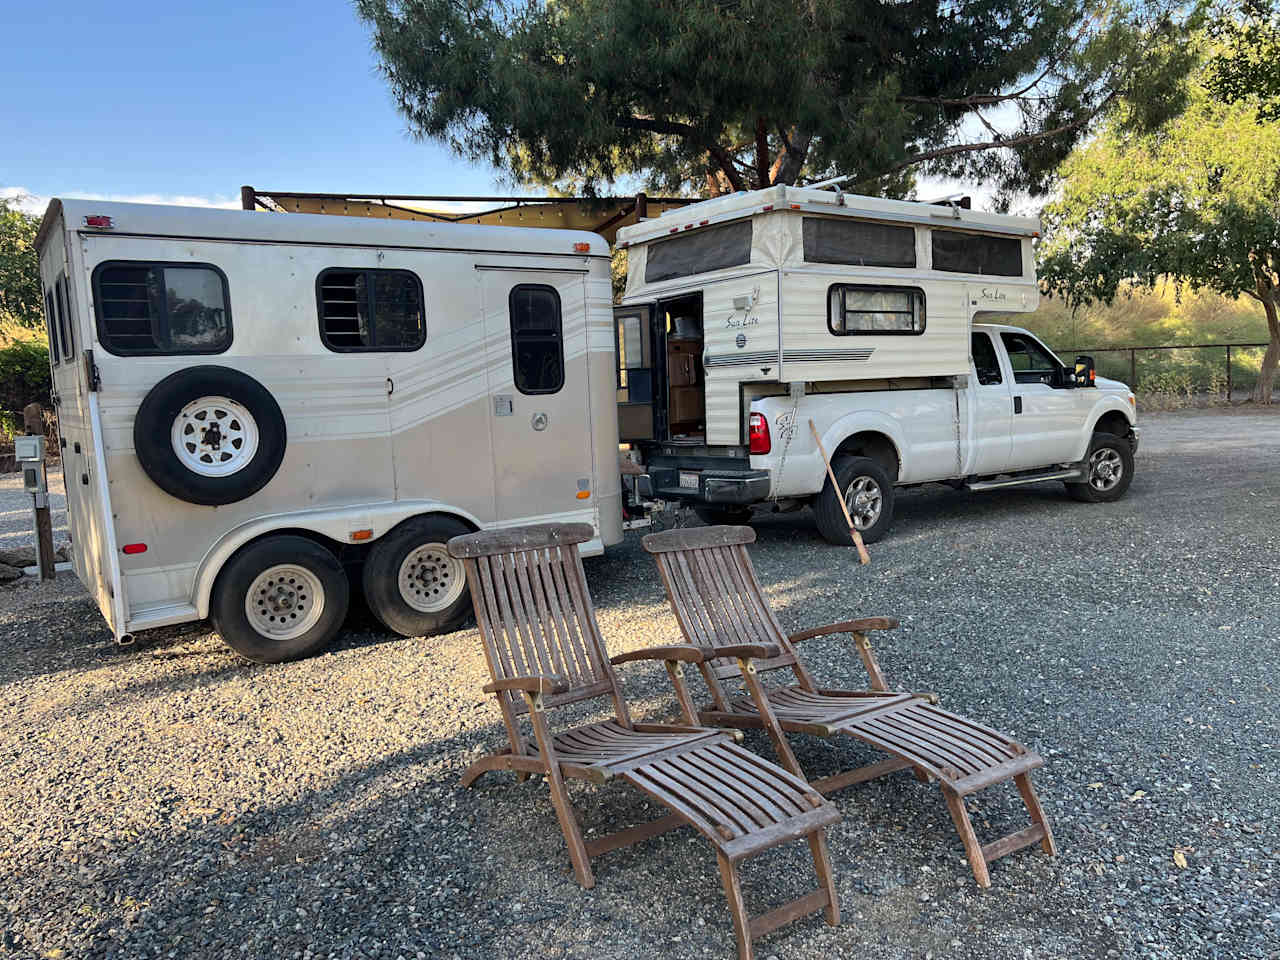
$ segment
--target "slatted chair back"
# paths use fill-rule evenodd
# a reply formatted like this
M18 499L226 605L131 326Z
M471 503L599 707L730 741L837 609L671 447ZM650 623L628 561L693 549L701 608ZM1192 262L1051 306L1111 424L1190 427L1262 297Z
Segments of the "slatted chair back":
M813 690L813 682L764 596L745 546L756 540L754 529L744 526L718 526L665 531L644 536L641 543L655 559L674 614L689 642L703 646L763 643L775 644L782 650L780 657L754 662L758 673L790 666L802 687ZM718 682L742 675L738 663L722 658L712 662L704 674L718 701L723 695Z
M630 728L630 719L596 620L577 545L594 537L590 524L547 524L483 532L455 537L448 542L449 553L463 562L491 676L495 681L519 676L542 675L563 678L568 691L544 697L546 709L607 695L613 697L619 722ZM528 712L528 703L519 692L500 692L500 704L514 742L517 737L514 718Z

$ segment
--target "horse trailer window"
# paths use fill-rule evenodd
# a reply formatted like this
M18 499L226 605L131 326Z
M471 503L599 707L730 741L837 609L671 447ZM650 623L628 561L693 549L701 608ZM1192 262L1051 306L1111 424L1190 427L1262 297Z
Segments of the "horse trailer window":
M55 331L56 327L54 298L52 290L45 290L46 320L51 361L55 365L59 364L60 358Z
M65 275L58 278L55 289L56 293L57 314L61 343L61 352L64 359L69 360L74 359L74 325L71 319L67 289L66 279Z
M98 266L92 276L99 338L105 350L118 355L173 355L221 353L231 345L232 331L226 275L211 264L109 261Z
M547 394L559 392L564 382L564 364L560 297L554 286L521 284L510 290L509 305L515 387L523 394Z
M422 285L417 275L409 271L395 270L330 268L321 272L317 280L318 308L321 340L327 348L335 352L382 351L411 351L419 349L425 342L426 336Z
M803 256L806 262L869 266L915 268L916 264L915 230L911 227L835 218L805 217L802 224Z
M672 239L650 244L647 249L645 272L645 282L650 283L699 274L748 263L750 259L752 238L752 225L750 220L743 220L721 226L699 229Z
M934 229L932 233L932 259L933 269L948 272L995 276L1023 276L1022 239L966 233L956 231Z
M925 330L925 299L923 291L918 288L898 287L878 287L836 284L829 287L828 300L829 304L828 323L830 332L836 335L920 335Z

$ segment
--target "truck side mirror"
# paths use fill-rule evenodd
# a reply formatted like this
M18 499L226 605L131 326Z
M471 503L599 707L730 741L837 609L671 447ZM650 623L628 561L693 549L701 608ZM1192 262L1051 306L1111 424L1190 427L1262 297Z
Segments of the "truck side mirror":
M1080 355L1075 358L1074 377L1076 386L1083 387L1096 387L1096 370L1093 356Z

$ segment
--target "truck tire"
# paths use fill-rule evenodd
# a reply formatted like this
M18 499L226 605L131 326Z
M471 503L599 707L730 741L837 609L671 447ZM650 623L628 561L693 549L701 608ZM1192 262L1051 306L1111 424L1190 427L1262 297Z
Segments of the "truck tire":
M1109 433L1096 432L1093 436L1085 463L1088 476L1084 482L1064 484L1069 495L1076 500L1084 502L1108 502L1117 500L1124 496L1132 481L1134 474L1134 461L1131 443L1126 439Z
M213 589L209 616L225 642L241 656L258 663L279 663L312 655L328 645L341 627L349 607L349 587L347 577L336 557L325 547L297 535L277 535L255 541L235 554L220 571Z
M752 516L751 507L741 506L732 507L696 506L694 512L702 522L710 526L723 525L748 525Z
M145 473L161 489L184 502L215 506L241 501L262 489L276 473L282 461L287 440L284 416L277 402L260 382L241 372L223 366L207 365L180 370L162 379L147 393L135 416L133 434L136 453Z
M365 561L362 578L365 598L372 612L391 631L407 637L426 636L450 631L460 625L472 606L461 561L449 555L446 545L450 538L475 532L457 519L444 516L412 517L375 542Z
M891 525L895 499L895 488L888 474L878 461L865 457L839 457L832 464L832 469L844 494L859 533L865 543L875 542L885 534ZM812 504L819 533L830 543L843 546L852 546L853 542L836 492L828 478L822 491Z

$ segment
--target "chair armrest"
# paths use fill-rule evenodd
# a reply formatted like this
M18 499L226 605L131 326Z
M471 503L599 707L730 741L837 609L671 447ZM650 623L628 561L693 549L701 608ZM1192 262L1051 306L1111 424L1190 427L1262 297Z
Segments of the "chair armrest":
M482 688L484 693L496 693L510 691L518 691L533 694L557 694L566 692L569 688L567 681L562 677L533 675L511 677L491 682Z
M701 648L691 645L670 645L633 650L610 657L610 664L617 665L633 661L650 660L677 661L698 664L704 662L706 654Z
M781 649L775 644L766 643L764 644L750 644L720 645L705 649L707 658L711 659L723 657L737 659L753 659L768 660L781 655Z
M840 633L861 633L872 630L884 630L893 629L899 627L899 621L890 617L873 617L835 623L799 632L790 636L789 640L794 643L821 636L825 636Z

